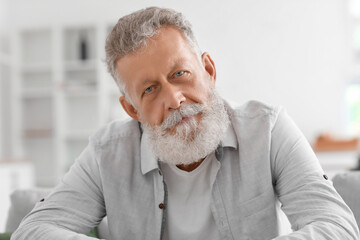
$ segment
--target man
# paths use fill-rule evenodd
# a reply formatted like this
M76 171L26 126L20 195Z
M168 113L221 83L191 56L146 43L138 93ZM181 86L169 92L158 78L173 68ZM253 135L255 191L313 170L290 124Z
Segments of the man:
M208 53L201 53L188 23L181 14L169 9L149 8L131 14L120 19L107 38L106 47L108 69L116 81L123 95L119 101L132 120L122 122L114 121L91 137L89 144L59 186L27 216L12 239L88 239L75 233L85 233L98 224L104 216L108 217L109 229L112 239L342 239L359 239L359 233L353 215L327 179L306 140L282 108L268 106L258 102L250 102L240 107L235 107L224 101L215 91L216 69L213 61ZM278 198L295 231L286 236L278 236L276 210Z

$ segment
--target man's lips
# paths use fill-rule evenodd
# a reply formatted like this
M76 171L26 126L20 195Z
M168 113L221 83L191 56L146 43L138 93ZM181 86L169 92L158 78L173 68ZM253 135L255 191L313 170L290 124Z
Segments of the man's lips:
M183 117L181 121L178 123L176 124L179 125L180 125L190 120L191 117Z
M188 116L186 117L182 117L182 119L170 128L167 129L171 130L170 129L174 130L176 127L181 125L188 121L195 116Z
M190 120L195 117L198 122L197 116L200 114L204 111L204 107L202 104L196 103L197 104L185 105L181 106L181 108L171 112L169 114L162 122L159 127L164 131L171 129Z

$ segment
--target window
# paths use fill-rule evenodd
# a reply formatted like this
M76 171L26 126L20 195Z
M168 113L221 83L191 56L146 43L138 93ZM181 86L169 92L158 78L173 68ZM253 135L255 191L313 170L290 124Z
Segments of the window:
M360 137L360 80L358 83L354 83L349 85L347 89L346 96L346 100L348 108L348 129L350 134L357 137Z

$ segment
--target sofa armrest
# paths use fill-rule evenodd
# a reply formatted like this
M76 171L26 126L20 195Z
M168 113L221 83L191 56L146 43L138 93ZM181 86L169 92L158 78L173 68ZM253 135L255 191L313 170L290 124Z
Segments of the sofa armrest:
M350 208L354 214L356 220L359 227L360 227L360 171L351 171L353 172L349 172L338 174L332 179L335 188L341 196L345 202Z
M50 193L51 189L43 188L34 188L36 189L16 190L10 195L10 199L11 205L8 214L8 218L6 223L5 232L14 232L18 227L23 218L32 210L36 203Z
M5 232L11 233L15 231L18 227L24 217L34 208L35 204L45 197L50 193L52 189L48 188L34 188L32 189L15 190L10 196L10 200L11 204L8 214L8 218L6 223ZM103 239L109 239L109 233L107 221L107 217L105 217L98 226L97 230L100 238Z

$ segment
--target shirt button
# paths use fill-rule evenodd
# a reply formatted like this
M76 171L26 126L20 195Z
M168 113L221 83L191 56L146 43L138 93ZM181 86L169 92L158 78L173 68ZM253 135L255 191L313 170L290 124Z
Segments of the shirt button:
M328 177L325 173L323 176L325 180L328 180Z
M160 209L164 209L165 205L162 203L160 203L159 206Z

